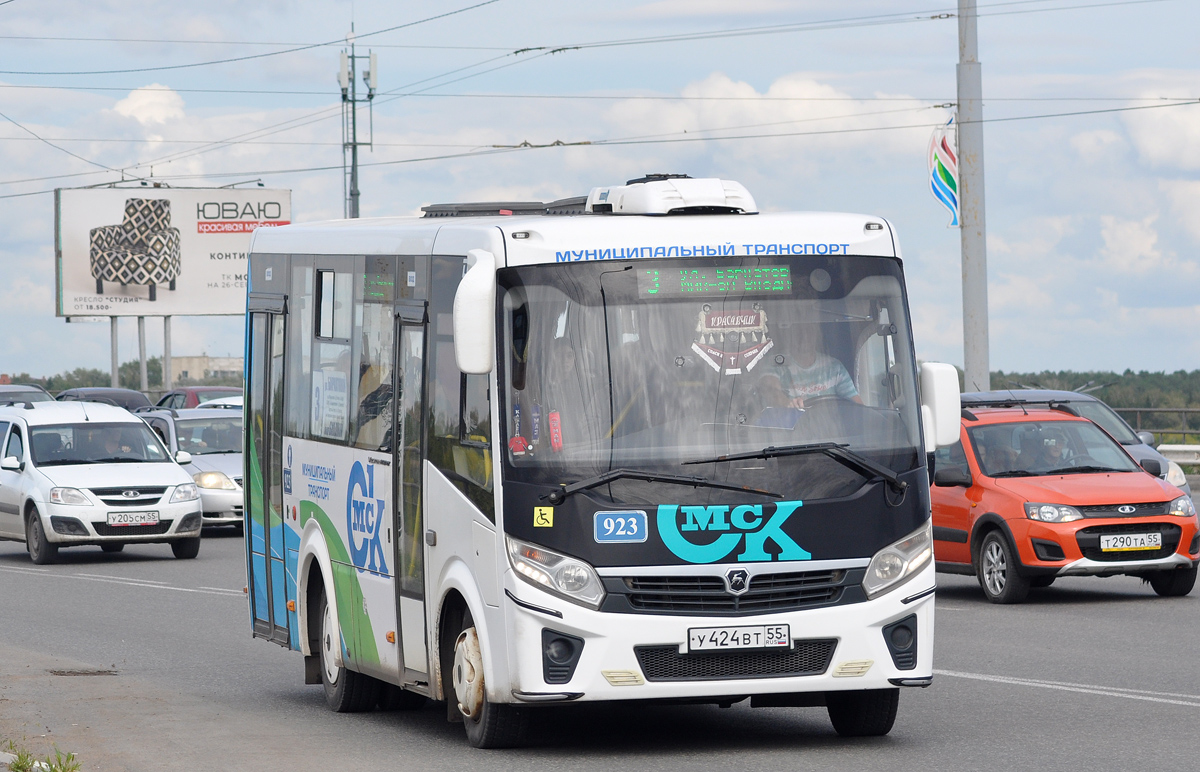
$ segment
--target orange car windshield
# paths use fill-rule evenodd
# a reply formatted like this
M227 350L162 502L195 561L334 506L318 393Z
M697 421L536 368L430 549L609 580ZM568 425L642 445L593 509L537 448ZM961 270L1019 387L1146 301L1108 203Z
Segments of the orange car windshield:
M972 427L967 431L981 470L987 477L1009 477L1139 471L1138 467L1112 438L1093 423L1079 421L1027 421Z

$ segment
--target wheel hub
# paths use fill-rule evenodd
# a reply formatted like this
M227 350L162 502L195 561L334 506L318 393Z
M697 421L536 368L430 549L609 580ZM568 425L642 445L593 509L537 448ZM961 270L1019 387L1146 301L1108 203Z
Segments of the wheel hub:
M332 685L337 682L339 670L336 664L336 659L334 650L335 638L331 607L326 605L322 621L321 638L321 658L327 682Z
M483 702L484 686L482 656L476 631L474 627L461 632L455 644L452 674L452 683L460 712L468 719L477 720L482 709Z
M999 544L993 541L988 543L984 551L983 569L984 573L984 580L990 593L997 596L1003 592L1006 582L1007 567L1005 557Z

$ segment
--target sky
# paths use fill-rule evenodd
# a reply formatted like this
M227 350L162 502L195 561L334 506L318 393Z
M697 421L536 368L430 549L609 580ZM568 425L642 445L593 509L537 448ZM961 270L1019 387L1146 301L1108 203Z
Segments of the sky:
M374 147L361 154L362 216L416 214L429 203L498 199L553 200L658 171L735 180L746 185L763 211L852 211L886 217L897 227L903 252L918 358L962 365L960 240L928 189L926 151L931 131L953 114L958 43L955 0L611 0L603 4L536 0L448 0L399 3L369 0L208 0L203 4L134 0L0 0L0 223L0 372L47 375L79 367L109 368L109 324L67 322L55 317L53 188L109 183L127 176L152 176L174 186L215 186L260 179L266 187L290 188L295 223L343 216L338 58L353 23L357 52L377 54L379 90L373 105ZM984 99L984 152L991 370L1200 370L1200 131L1200 4L1192 0L980 0L978 32ZM244 334L240 317L176 317L171 324L173 355L239 355ZM120 322L120 360L137 356L136 322ZM148 355L162 353L162 325L147 319Z

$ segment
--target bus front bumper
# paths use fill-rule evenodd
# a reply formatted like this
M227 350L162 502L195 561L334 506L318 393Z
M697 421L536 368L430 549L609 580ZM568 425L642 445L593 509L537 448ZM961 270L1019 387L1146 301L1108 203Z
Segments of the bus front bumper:
M572 701L639 700L647 699L724 702L761 695L757 703L772 704L767 695L791 695L774 701L781 705L821 704L820 695L826 692L930 685L933 672L935 570L932 563L900 586L872 600L791 611L742 616L700 616L604 613L577 605L536 589L507 572L504 604L506 625L513 635L509 653L508 682L489 689L489 699L499 702L536 704ZM701 629L740 630L742 637L785 624L791 645L717 650L691 650L689 642Z

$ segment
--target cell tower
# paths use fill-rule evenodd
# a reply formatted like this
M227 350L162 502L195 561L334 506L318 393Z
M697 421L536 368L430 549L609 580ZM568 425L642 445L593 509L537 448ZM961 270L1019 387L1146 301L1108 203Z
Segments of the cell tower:
M358 151L360 146L373 147L373 101L377 86L377 62L375 53L370 52L366 55L357 55L355 51L355 38L353 30L347 35L348 50L344 49L340 54L340 66L338 78L342 96L342 116L344 208L344 215L348 218L359 218ZM358 138L358 106L364 102L368 105L368 115L369 139L360 142ZM358 96L356 75L359 60L367 60L367 69L363 71L363 81L368 90L365 97Z

